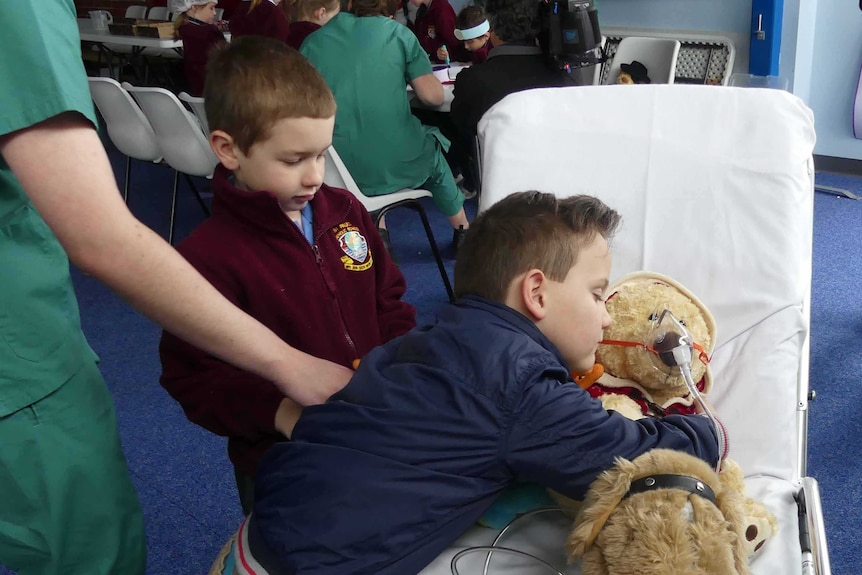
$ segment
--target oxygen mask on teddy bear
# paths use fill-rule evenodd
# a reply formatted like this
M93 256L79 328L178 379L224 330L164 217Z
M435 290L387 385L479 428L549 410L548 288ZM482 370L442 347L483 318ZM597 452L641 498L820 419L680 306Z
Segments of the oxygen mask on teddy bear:
M653 272L638 272L620 279L608 288L607 309L612 321L596 354L597 365L604 367L596 382L584 381L579 382L592 396L598 398L606 409L615 411L631 419L679 414L712 413L704 398L712 391L713 378L709 363L716 342L716 323L707 307L692 293L673 279ZM727 445L720 445L723 455L722 469L718 476L725 492L736 491L743 506L739 515L742 519L743 546L748 557L752 557L775 532L776 524L772 514L760 503L744 496L743 473L736 463L726 458ZM580 502L572 502L553 494L559 503L572 514L582 511ZM724 429L719 425L718 436L724 437ZM691 375L687 384L685 375L686 370Z
M613 323L604 331L604 339L596 354L596 362L604 367L604 374L587 390L591 395L600 399L607 409L613 409L632 419L650 415L691 414L698 412L696 397L689 388L673 352L681 345L680 338L690 338L689 344L694 351L689 364L696 391L707 396L712 389L713 381L708 359L714 348L716 328L714 318L705 306L688 290L670 278L646 271L624 277L608 289L607 308Z

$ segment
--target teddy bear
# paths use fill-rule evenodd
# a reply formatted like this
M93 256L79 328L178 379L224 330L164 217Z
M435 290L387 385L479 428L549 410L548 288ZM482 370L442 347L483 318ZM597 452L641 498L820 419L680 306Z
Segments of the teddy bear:
M598 398L606 409L615 411L631 419L678 414L692 415L700 411L678 367L671 367L673 348L679 344L679 336L687 331L694 351L691 363L691 375L701 396L707 396L714 385L709 363L716 341L716 323L707 307L692 293L672 278L652 272L636 272L620 279L608 288L607 309L612 321L596 354L597 369L587 376L575 380L594 397ZM739 515L745 555L750 559L776 531L776 520L764 505L744 496L745 488L741 468L725 454L718 480L723 491L738 494L742 511ZM553 497L566 512L574 516L581 512L581 504L553 493ZM680 459L689 457L679 452Z
M582 575L664 575L668 574L729 575L749 575L745 538L743 497L738 490L724 483L710 466L694 456L666 449L654 449L630 461L620 458L612 468L602 473L591 485L566 544L569 560L582 559Z
M604 332L604 338L596 353L596 363L602 366L604 372L596 382L587 388L588 393L601 400L606 409L617 411L631 419L652 415L683 414L689 415L697 412L696 404L679 369L668 367L661 359L658 347L670 341L661 339L666 333L678 331L673 320L678 321L692 336L695 353L691 363L691 373L700 393L705 396L709 394L714 383L708 362L715 345L716 323L707 307L692 293L672 278L652 272L637 272L623 277L608 288L606 303L612 323ZM672 317L664 311L672 312Z
M638 61L633 61L630 63L621 63L616 83L629 85L634 84L649 84L651 83L646 66L642 63Z

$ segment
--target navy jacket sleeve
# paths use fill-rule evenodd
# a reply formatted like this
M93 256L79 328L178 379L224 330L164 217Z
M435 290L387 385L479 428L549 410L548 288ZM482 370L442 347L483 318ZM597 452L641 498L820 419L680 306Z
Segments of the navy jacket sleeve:
M632 421L615 412L605 411L600 402L573 383L564 384L555 379L544 378L525 390L514 410L505 447L505 458L512 471L522 478L551 488L569 497L582 500L587 488L600 473L613 465L616 456L630 460L653 448L667 448L689 453L713 464L719 459L718 442L710 421L702 416L668 416L661 420L649 418Z

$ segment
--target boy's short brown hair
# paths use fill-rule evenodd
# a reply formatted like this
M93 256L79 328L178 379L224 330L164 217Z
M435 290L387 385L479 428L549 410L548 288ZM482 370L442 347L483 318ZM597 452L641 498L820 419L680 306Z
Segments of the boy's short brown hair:
M282 42L261 36L246 36L235 39L212 54L207 69L207 77L204 90L205 108L210 130L222 130L230 135L243 153L247 154L254 144L267 139L274 123L286 118L329 118L335 115L336 109L335 99L325 81L306 58Z
M594 240L597 234L609 240L621 220L619 214L596 198L588 195L578 195L567 198L558 198L552 194L533 191L511 194L478 216L470 226L464 244L460 247L455 266L455 297L473 294L498 302L504 302L511 282L520 274L534 268L542 270L553 281L563 281L576 262L580 249Z
M483 7L471 4L472 5L465 6L457 15L456 27L460 30L464 30L472 28L482 23L487 19Z

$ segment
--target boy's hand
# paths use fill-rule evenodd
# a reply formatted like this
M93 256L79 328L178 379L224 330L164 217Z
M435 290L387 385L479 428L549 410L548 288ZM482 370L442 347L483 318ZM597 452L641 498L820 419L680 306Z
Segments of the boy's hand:
M440 47L437 51L436 55L438 60L441 61L446 61L449 56L448 50L444 47Z
M302 408L290 399L286 398L281 401L275 416L275 420L274 425L276 430L290 440L295 426L302 412Z

